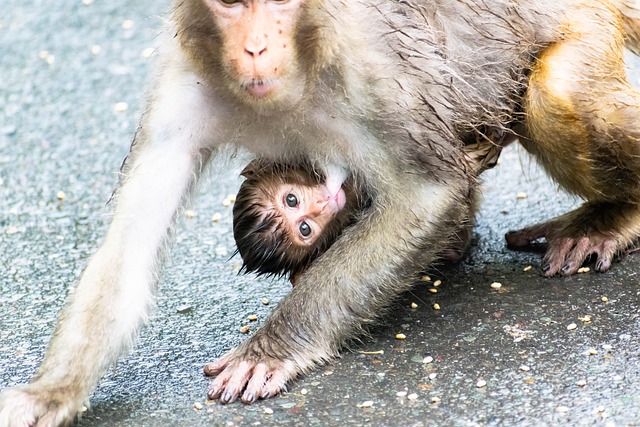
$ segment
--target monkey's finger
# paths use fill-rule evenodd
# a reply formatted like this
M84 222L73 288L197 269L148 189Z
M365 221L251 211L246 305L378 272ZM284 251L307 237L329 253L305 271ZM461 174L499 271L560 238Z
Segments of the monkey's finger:
M611 266L613 260L617 252L617 246L615 242L608 239L599 244L595 252L598 258L595 266L595 270L599 272L604 272L608 270Z
M208 387L207 396L210 400L214 400L218 398L225 389L228 378L226 377L220 377L219 375L216 379L211 381Z
M568 255L573 248L575 243L573 239L565 238L560 238L549 242L549 246L542 262L542 269L545 276L550 277L558 274L563 266Z
M290 378L288 372L284 369L275 369L272 373L268 379L263 387L263 390L260 396L263 400L264 399L274 396L280 392L286 389L286 386Z
M254 368L250 379L248 383L242 398L242 403L252 403L256 401L261 396L264 387L269 375L269 370L267 364L263 363L258 363Z
M521 229L521 230L510 231L505 234L505 238L509 247L525 247L529 245L534 241L541 238L546 237L549 226L545 223L543 224L537 224L533 226Z
M585 236L580 238L574 245L565 258L565 261L560 271L561 275L570 275L575 274L582 265L588 256L593 252L590 238Z
M229 364L233 350L230 350L227 354L215 361L205 365L203 370L205 375L213 377L219 375Z
M230 403L235 401L240 395L245 386L251 377L253 369L256 365L252 362L242 361L235 366L229 366L217 377L212 384L213 387L218 380L224 381L225 383L224 387L220 387L219 398L221 403Z

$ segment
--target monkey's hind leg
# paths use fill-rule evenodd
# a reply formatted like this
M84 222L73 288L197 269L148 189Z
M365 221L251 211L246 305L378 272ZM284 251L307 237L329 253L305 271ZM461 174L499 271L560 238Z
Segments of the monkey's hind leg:
M610 269L613 258L628 249L640 236L640 92L629 84L624 72L623 55L623 35L617 12L603 8L595 15L590 8L580 12L566 39L548 48L541 54L531 75L528 91L523 102L525 116L523 145L553 178L568 191L587 200L580 208L549 221L506 234L507 241L510 247L523 247L540 238L545 238L548 244L542 265L546 276L575 274L582 264L593 255L597 258L595 268L598 272Z

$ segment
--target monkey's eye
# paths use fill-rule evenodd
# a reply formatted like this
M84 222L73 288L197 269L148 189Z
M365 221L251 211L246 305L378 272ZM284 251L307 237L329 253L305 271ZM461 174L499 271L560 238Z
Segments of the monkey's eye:
M307 222L303 221L304 222L301 222L299 226L299 230L302 236L304 237L308 237L311 233L311 228Z
M295 207L298 205L298 201L297 197L293 194L287 194L285 198L285 203L286 201L287 206L291 207Z
M242 2L242 0L218 0L222 3L227 5L231 5L233 4Z

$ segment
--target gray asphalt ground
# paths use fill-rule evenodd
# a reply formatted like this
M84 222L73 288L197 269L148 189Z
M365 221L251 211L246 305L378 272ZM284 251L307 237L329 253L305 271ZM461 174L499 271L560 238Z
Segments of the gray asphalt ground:
M633 426L640 425L639 254L628 256L606 274L583 273L572 277L544 279L539 272L540 253L508 251L503 241L504 232L562 213L580 202L561 194L517 149L508 149L497 168L486 173L484 199L470 254L460 265L432 268L429 282L417 282L415 290L404 295L371 333L334 363L321 368L294 383L287 394L249 406L207 402L202 366L248 337L238 330L248 324L253 331L290 288L288 283L237 275L239 260L229 258L233 251L230 208L223 205L224 199L237 190L239 163L226 164L206 179L190 214L180 220L175 244L158 291L157 307L134 350L104 376L78 426L242 426L265 425L302 426ZM96 0L88 5L81 1L3 0L0 23L0 389L28 381L42 357L58 313L88 257L96 248L109 217L107 202L136 125L150 62L148 58L169 0ZM640 63L635 60L633 78L637 82ZM251 313L259 316L257 323L246 320ZM500 290L490 287L493 281L502 283ZM211 220L215 213L222 214L219 223Z

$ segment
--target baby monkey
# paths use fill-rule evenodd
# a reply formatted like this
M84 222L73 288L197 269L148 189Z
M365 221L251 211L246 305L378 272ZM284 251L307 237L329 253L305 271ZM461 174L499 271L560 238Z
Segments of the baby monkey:
M367 207L367 198L363 191L356 191L345 169L335 165L328 165L324 174L304 165L286 165L257 159L249 163L240 174L246 179L240 187L233 210L233 229L237 250L243 261L242 272L254 272L259 275L288 276L294 287L299 275L335 242L345 228L357 221L358 214ZM469 165L478 173L495 166L502 148L512 142L511 136L494 137L491 141L471 143L465 146L464 152ZM461 260L470 241L472 221L458 228L455 234L439 254L442 259L453 262Z
M241 173L245 179L238 192L233 210L233 229L237 250L243 260L242 271L277 276L289 276L291 283L295 286L298 275L331 246L346 227L356 221L357 216L366 206L366 199L354 190L353 180L349 179L346 170L336 165L328 166L325 171L319 172L305 165L287 165L259 160L252 160Z

